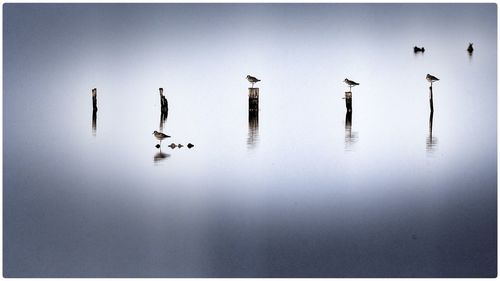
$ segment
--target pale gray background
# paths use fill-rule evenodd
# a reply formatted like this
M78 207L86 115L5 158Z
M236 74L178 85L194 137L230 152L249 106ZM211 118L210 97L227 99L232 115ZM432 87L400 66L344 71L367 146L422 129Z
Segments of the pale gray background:
M4 180L4 277L495 277L497 261L497 136L497 4L38 4L4 4L3 72ZM159 87L164 87L171 108L164 132L173 136L161 150L171 156L155 163L156 142L150 134L159 127ZM254 139L248 124L246 74L261 77L259 126ZM346 135L343 79L347 77L361 83L354 91L351 137ZM428 147L429 123L427 72L442 78L434 87L433 145ZM91 129L91 90L98 87L99 107L96 134ZM166 148L169 142L196 144L192 150ZM413 55L413 45L426 47L424 55ZM476 49L472 57L465 52L469 41Z

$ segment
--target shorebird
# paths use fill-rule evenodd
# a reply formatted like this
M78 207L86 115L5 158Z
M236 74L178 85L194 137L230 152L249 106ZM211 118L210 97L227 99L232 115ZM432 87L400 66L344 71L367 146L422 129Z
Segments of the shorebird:
M467 49L468 52L471 53L473 52L474 48L473 47L473 43L469 43L469 45Z
M256 83L262 80L259 80L258 78L248 75L247 74L246 78L252 85L252 89L254 85L254 83Z
M441 80L436 77L432 75L428 74L426 76L426 80L428 80L431 84L432 87L432 83Z
M349 90L352 90L350 89L354 86L356 86L360 84L356 82L348 79L346 77L343 82L344 82L349 86Z
M154 131L153 133L154 137L160 141L160 145L161 143L161 141L166 138L167 138L171 137L160 132Z

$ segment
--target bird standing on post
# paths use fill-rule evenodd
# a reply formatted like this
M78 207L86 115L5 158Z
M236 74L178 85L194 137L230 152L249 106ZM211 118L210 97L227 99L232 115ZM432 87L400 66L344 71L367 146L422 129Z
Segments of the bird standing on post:
M360 84L356 82L348 79L346 77L343 82L345 82L349 87L349 92L353 86L356 86Z
M246 78L252 85L252 89L254 85L254 83L260 82L261 80L249 75L247 75Z
M428 74L426 76L426 80L427 80L431 83L431 87L432 87L432 83L441 80L436 77L432 75Z

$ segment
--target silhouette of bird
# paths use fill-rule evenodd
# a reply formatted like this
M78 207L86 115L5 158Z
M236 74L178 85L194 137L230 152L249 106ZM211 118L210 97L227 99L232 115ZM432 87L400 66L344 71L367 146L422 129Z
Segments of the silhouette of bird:
M426 76L426 80L428 80L431 84L432 87L432 83L441 80L436 77L432 75L428 74Z
M414 53L421 52L425 52L425 48L424 47L420 48L416 46L414 48Z
M474 48L473 47L473 43L469 43L469 45L467 49L468 52L471 53L473 52Z
M160 141L160 144L162 140L166 138L167 138L171 137L160 132L154 131L153 133L154 137Z
M252 85L252 89L254 85L254 83L260 82L261 80L255 77L248 75L247 74L246 78Z
M343 82L344 82L349 86L349 90L352 90L350 89L354 86L356 86L360 84L356 82L348 79L346 77Z

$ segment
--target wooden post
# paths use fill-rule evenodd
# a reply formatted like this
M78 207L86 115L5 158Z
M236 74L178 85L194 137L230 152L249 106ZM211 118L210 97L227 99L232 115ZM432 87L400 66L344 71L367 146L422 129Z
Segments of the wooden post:
M433 95L432 84L429 88L430 89L429 100L430 104L430 108L431 114L434 110L433 103Z
M352 93L350 90L349 92L345 92L345 99L347 112L352 112Z
M251 87L253 88L248 88L249 90L249 111L258 111L259 109L259 88L255 88Z
M97 110L93 110L92 119L92 132L94 136L96 135L97 119Z
M160 95L161 111L163 113L169 114L168 113L168 102L163 93L163 88L159 88Z
M97 105L97 88L93 88L92 91L92 99L93 107L93 111L97 111L98 110Z

